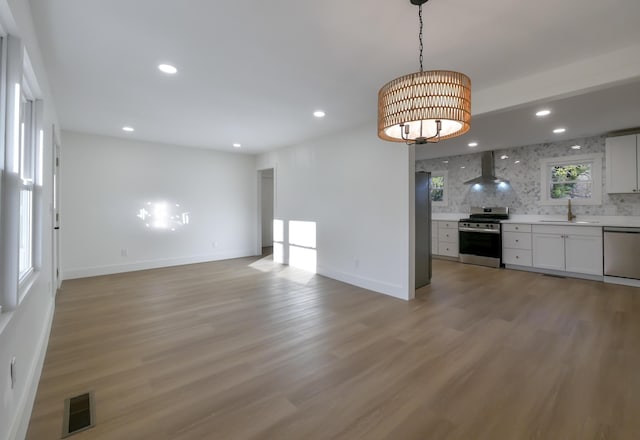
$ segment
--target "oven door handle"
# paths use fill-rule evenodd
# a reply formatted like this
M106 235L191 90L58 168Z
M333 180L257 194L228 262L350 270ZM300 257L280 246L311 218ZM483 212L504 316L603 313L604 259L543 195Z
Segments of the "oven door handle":
M500 234L500 230L492 229L469 228L463 227L459 227L459 231L464 232L474 232L483 233L496 234Z

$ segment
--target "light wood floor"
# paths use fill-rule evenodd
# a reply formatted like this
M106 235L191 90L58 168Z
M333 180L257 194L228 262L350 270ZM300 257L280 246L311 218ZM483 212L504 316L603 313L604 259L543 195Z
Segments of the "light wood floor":
M640 439L640 289L435 260L433 285L422 290L419 300L407 303L331 280L275 265L268 259L243 259L67 281L59 293L51 338L28 435L31 440L60 438L64 398L94 389L97 408L97 426L73 439L161 440L322 439L508 439L575 440L596 439Z

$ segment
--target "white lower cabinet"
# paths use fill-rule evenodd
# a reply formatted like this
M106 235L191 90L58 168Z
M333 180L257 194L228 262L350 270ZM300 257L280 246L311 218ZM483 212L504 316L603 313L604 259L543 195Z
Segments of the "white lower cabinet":
M503 253L502 258L505 265L525 266L529 267L532 266L532 255L531 250L511 249L503 249Z
M527 224L504 224L502 227L502 247L503 245L502 261L505 265L528 266L532 266L532 250L531 252L532 242L531 225Z
M433 254L437 254L438 252L438 231L436 230L434 234L433 229L431 231L431 253Z
M563 234L534 233L532 238L533 250L533 267L563 271L565 270L565 239Z
M436 255L458 258L459 254L458 222L454 221L432 221L432 253Z
M599 276L603 275L602 227L533 225L532 232L533 267L543 269Z
M432 221L431 236L431 250L432 254L437 254L438 252L438 224L436 221Z
M587 236L569 235L565 240L565 266L567 271L571 272L598 275L603 275L603 243L602 234L598 237L594 236Z

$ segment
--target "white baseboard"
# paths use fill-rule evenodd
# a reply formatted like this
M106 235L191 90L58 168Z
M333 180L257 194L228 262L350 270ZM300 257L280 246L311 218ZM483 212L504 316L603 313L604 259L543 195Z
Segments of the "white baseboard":
M549 269L545 269L534 267L529 266L509 265L505 265L505 269L509 269L525 271L550 275L561 277L576 278L594 281L598 281L602 282L604 277L601 275L595 275L578 273L561 271Z
M49 338L54 314L55 305L52 301L52 306L49 311L43 331L39 341L36 361L30 367L27 373L27 377L25 390L19 401L15 419L14 419L10 429L8 439L11 440L23 440L26 436L36 395L48 345Z
M627 278L609 276L605 276L604 278L604 282L607 283L616 284L634 287L640 287L640 280Z
M401 285L388 283L339 271L328 267L318 266L317 271L318 274L324 276L359 287L396 298L404 300L408 300L408 290Z
M65 269L63 272L65 280L129 272L152 269L175 266L208 262L237 258L256 256L255 249L247 250L223 252L210 255L200 256L150 260L119 264L78 268Z

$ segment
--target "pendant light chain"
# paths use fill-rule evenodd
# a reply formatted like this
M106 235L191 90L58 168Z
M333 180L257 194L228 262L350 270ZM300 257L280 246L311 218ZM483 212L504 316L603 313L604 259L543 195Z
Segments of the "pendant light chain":
M423 72L423 25L422 8L422 4L420 4L419 7L419 20L420 24L419 37L419 41L420 53L419 58L420 68L420 72Z

